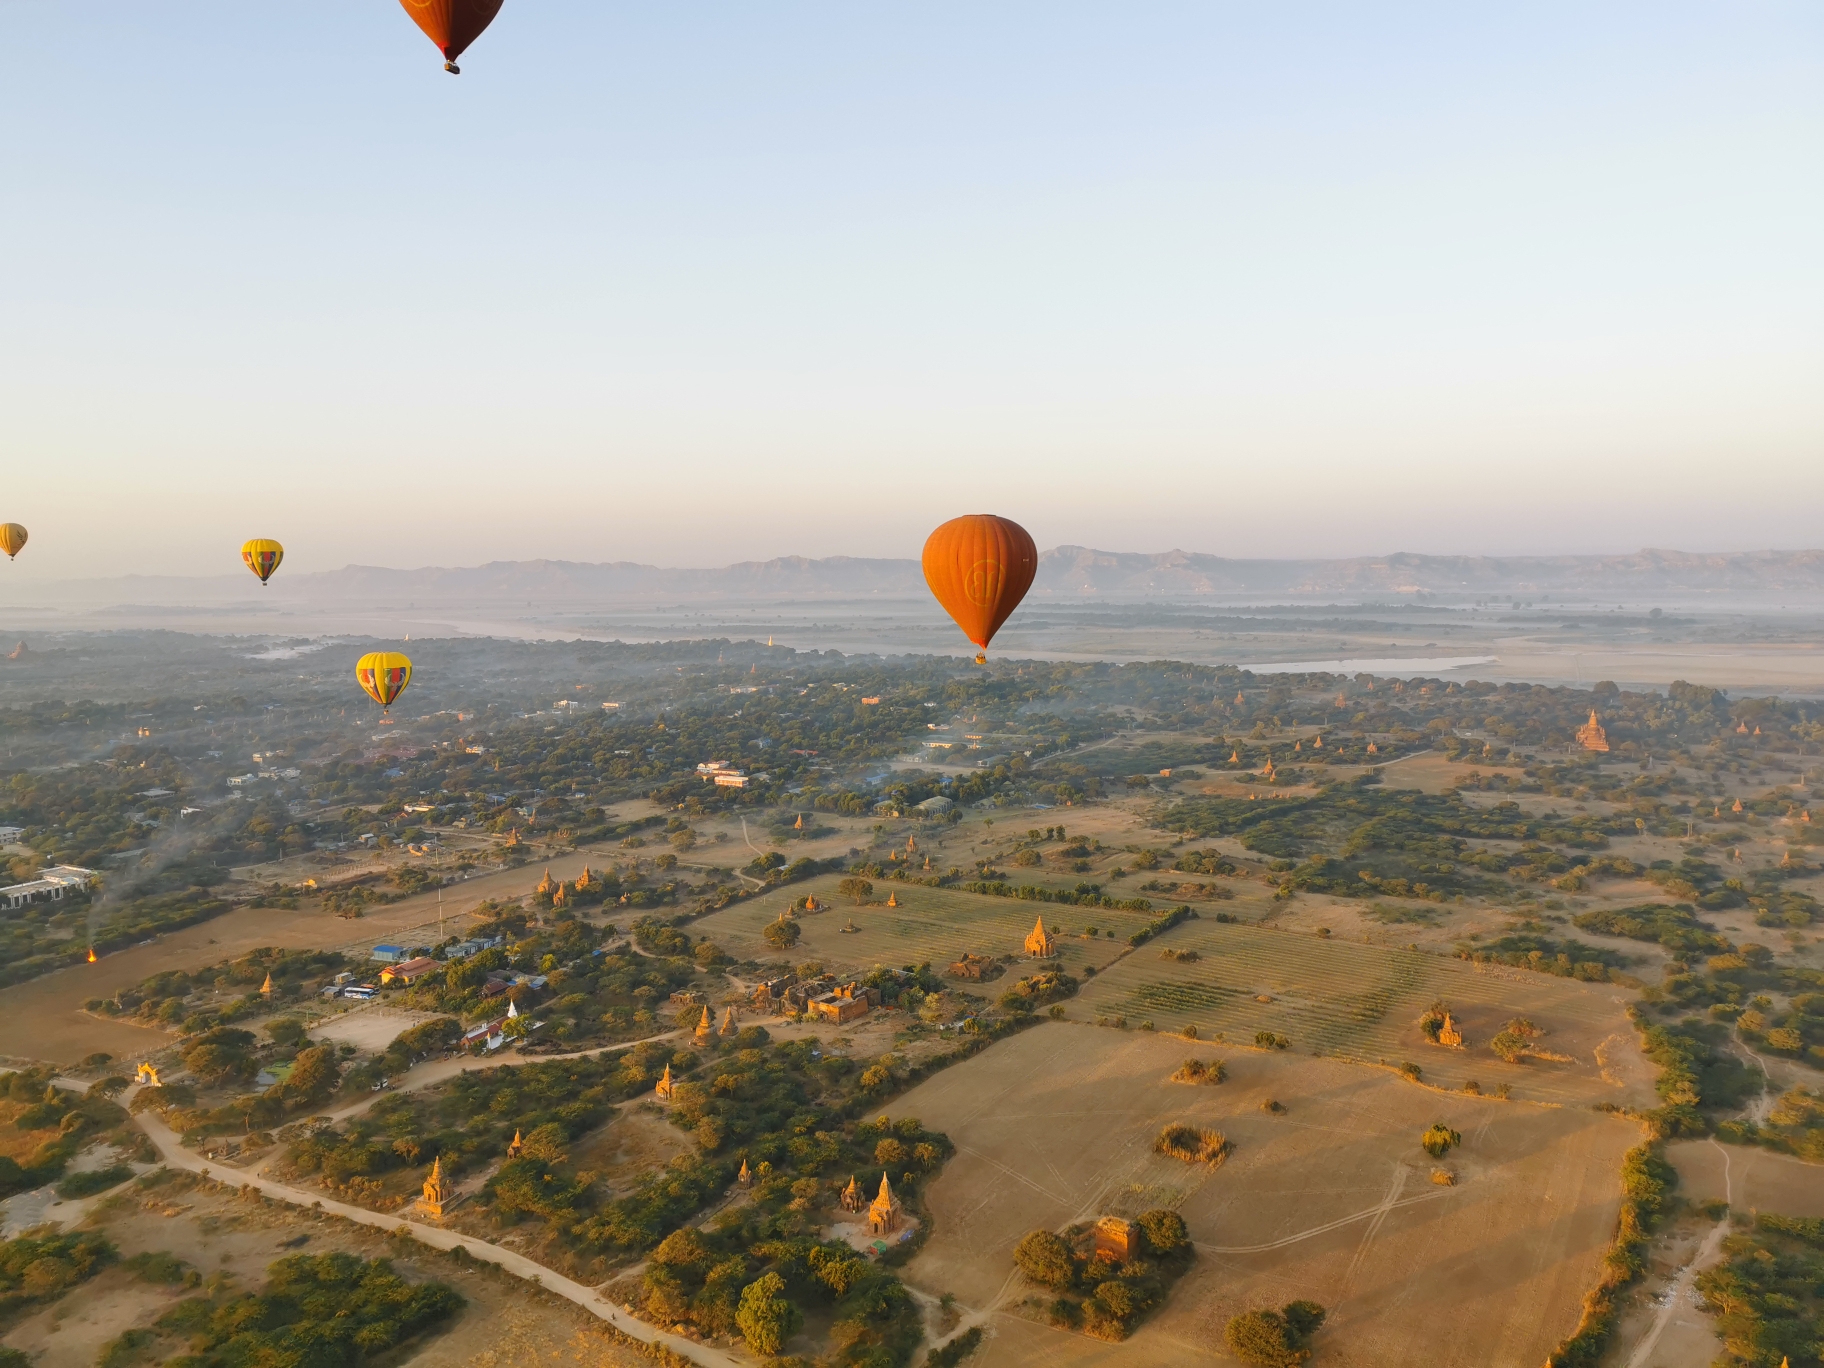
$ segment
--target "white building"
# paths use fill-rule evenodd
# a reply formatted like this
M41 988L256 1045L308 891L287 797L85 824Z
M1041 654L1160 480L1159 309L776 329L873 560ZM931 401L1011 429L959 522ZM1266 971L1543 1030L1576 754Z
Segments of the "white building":
M0 910L15 910L31 903L62 900L66 893L86 890L96 876L94 871L79 867L58 865L41 870L37 878L27 882L0 888Z
M0 845L16 842L22 839L24 832L24 828L16 826L0 826Z

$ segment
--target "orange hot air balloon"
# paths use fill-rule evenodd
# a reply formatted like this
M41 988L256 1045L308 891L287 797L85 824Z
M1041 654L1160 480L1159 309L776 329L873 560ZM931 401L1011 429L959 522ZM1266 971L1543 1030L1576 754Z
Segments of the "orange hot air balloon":
M1023 599L1036 573L1038 554L1031 536L1019 525L1003 517L977 514L956 518L938 527L925 542L922 558L923 571L932 593L970 639L982 648L976 663L986 663L986 649L996 632Z
M10 559L15 557L25 545L28 539L27 529L18 523L9 523L0 524L0 550L4 550Z
M283 546L275 540L259 538L250 540L243 545L241 552L245 564L265 585L279 566L284 554Z
M410 683L413 671L412 662L402 654L391 652L372 652L361 657L356 666L357 681L366 693L387 710Z
M489 26L501 7L503 0L401 0L403 7L417 25L438 47L446 59L444 69L452 74L461 74L455 60Z

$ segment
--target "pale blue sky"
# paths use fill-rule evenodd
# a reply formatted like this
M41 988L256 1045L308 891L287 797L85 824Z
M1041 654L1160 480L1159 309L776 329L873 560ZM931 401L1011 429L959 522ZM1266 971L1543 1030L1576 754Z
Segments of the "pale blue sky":
M1019 517L1041 543L1247 555L1819 546L1824 495L1824 8L1795 4L1272 5L1182 4L696 5L510 0L452 79L394 0L305 4L0 0L0 512L35 535L11 574L64 577L99 568L188 574L228 566L245 535L280 536L291 570L539 555L702 565L783 553L915 554L925 529L959 511Z

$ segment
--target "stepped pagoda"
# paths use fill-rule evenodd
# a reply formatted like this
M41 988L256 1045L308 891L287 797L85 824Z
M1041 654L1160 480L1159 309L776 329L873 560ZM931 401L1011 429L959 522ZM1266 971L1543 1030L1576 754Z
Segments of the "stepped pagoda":
M441 1171L440 1156L434 1159L432 1171L423 1186L422 1193L416 1204L419 1211L439 1219L443 1217L445 1205L449 1202L450 1196Z
M1442 1046L1454 1048L1460 1048L1463 1043L1463 1036L1454 1023L1451 1014L1447 1011L1444 1016L1444 1020L1439 1029L1438 1042Z
M897 1230L903 1219L903 1209L897 1198L891 1191L886 1173L883 1172L882 1182L878 1193L869 1209L868 1218L870 1233L878 1235L891 1233Z
M1589 751L1607 753L1610 749L1604 728L1599 724L1597 712L1592 708L1587 724L1576 731L1575 736L1578 743Z
M1039 915L1032 932L1028 935L1023 944L1024 952L1035 958L1051 958L1055 953L1055 942L1053 936L1044 928L1042 915Z
M739 1031L735 1021L733 1005L725 1007L725 1014L717 1034L721 1039L726 1040L733 1038Z
M709 1045L713 1038L713 1025L709 1007L705 1005L702 1010L701 1018L694 1032L694 1043L700 1047Z
M859 1187L857 1178L852 1175L850 1182L841 1194L840 1203L842 1209L851 1212L861 1212L863 1205L863 1195Z
M655 1088L655 1095L660 1099L669 1100L673 1097L675 1085L671 1075L670 1063L667 1063L665 1067L661 1078Z
M260 989L261 995L267 998L271 997L274 989L270 973L267 973Z

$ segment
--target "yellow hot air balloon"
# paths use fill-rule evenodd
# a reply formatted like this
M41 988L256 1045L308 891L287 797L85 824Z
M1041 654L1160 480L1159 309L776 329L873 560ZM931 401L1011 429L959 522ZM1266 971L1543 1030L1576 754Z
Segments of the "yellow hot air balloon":
M284 550L281 544L274 539L256 538L246 542L241 549L243 561L264 585L278 568L283 558Z
M22 524L10 523L0 524L0 550L4 550L9 558L14 558L25 545L28 539L27 529Z
M403 654L392 652L372 652L361 657L356 666L357 681L366 693L387 710L410 683L413 671L412 662Z

